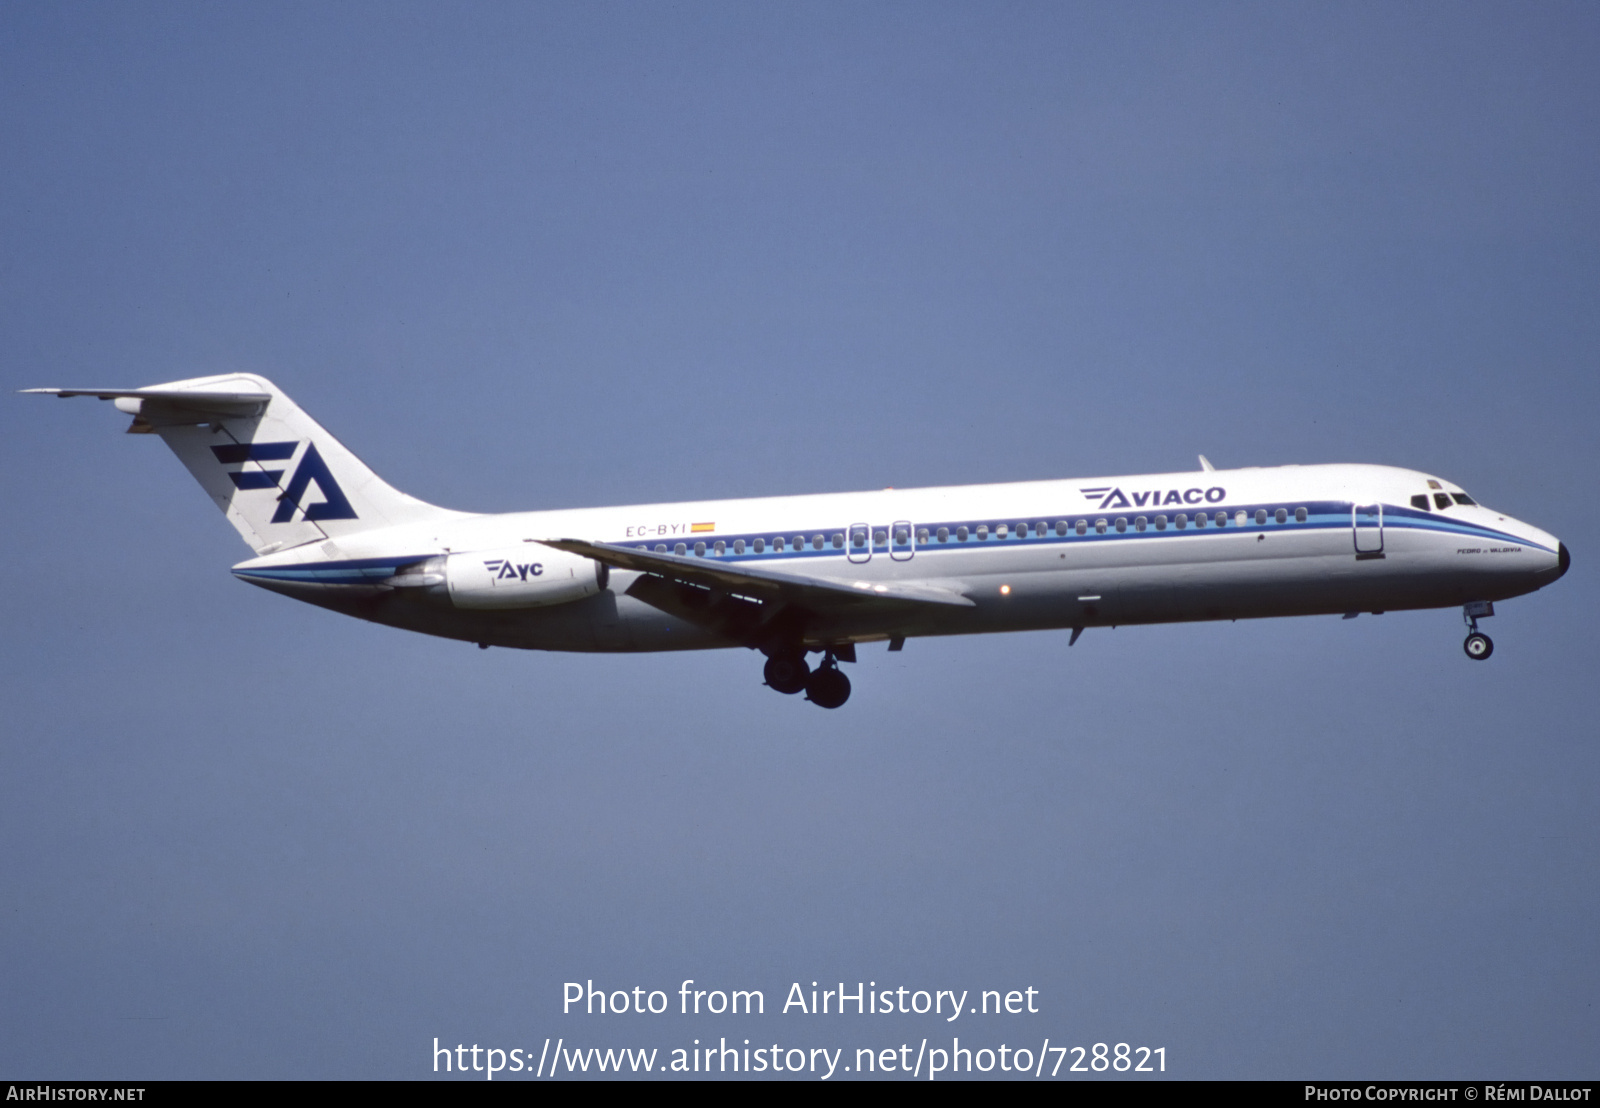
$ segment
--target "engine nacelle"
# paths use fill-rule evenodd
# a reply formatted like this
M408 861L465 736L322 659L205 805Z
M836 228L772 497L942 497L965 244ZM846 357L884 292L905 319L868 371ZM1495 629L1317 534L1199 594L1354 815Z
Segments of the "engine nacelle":
M605 564L531 541L508 547L448 555L445 560L445 579L452 603L456 608L481 610L532 608L566 603L597 594L605 588L610 569Z

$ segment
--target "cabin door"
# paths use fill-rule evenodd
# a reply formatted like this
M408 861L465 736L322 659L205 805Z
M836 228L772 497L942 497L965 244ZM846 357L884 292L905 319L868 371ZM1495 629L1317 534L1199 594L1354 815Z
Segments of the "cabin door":
M872 555L872 549L869 524L863 523L857 523L850 526L848 536L847 556L849 561L853 563L864 563L870 560Z
M1384 548L1383 527L1383 507L1381 503L1364 506L1352 506L1352 523L1355 553L1359 556L1381 556Z
M912 524L908 521L896 521L890 526L889 541L889 550L891 558L898 561L910 560L914 556L915 546L915 536Z

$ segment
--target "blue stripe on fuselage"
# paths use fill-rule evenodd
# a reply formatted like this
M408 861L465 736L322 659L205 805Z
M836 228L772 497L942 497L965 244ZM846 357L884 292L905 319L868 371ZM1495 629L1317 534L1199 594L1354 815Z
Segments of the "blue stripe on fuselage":
M432 554L409 556L343 560L270 567L236 568L231 572L242 578L304 583L350 585L370 585L397 575L401 570L427 560Z
M1230 533L1351 530L1353 505L1349 502L1231 505L1199 513L1171 513L1166 530L1156 530L1152 521L1143 532L1135 530L1135 515L1094 513L915 523L913 533L928 531L927 541L916 541L910 549L872 542L869 548L873 559L918 551L984 548L994 545L1069 545L1090 542L1146 540ZM795 530L705 535L696 540L706 543L704 557L730 562L836 558L849 555L849 527L824 531L824 547L819 550L809 545L815 532L806 535L807 547L798 550L787 543ZM1449 533L1487 540L1509 541L1555 554L1540 544L1498 530L1413 509L1384 505L1384 527ZM643 543L624 541L615 544L653 552L658 544L671 554L676 543ZM1054 525L1059 519L1070 525L1066 535L1056 535ZM1189 526L1180 530L1175 525L1176 514L1189 516ZM759 554L749 548L757 537L765 541L766 549ZM785 550L774 550L770 541L778 535L786 540ZM1298 522L1292 513L1301 506L1307 509L1308 519ZM1113 521L1119 517L1127 520L1127 531L1116 532ZM1259 509L1268 512L1266 523L1256 524L1253 514ZM1273 513L1280 508L1288 511L1288 520L1278 524ZM933 537L939 528L946 528L950 536L943 543ZM1048 526L1045 536L1034 535L1032 528L1040 522ZM1088 524L1086 534L1076 534L1075 525L1080 518ZM967 540L957 540L955 532L963 526L970 531ZM1030 526L1025 538L1012 529L1024 522ZM743 539L747 551L734 554L732 544ZM1105 533L1096 532L1094 524L1103 518L1108 523ZM1195 526L1193 520L1202 513L1208 521L1204 527ZM1008 535L1001 539L995 532L1002 523L1008 527ZM722 540L726 547L721 555L714 553L714 543ZM1236 512L1246 511L1247 523L1236 524ZM833 535L843 535L844 545L832 546ZM985 539L976 535L979 526L989 529ZM689 554L696 544L680 539ZM1214 522L1218 514L1227 517L1224 525ZM887 525L875 525L872 530L887 529Z
M1174 512L1165 530L1156 530L1151 522L1143 533L1134 529L1134 517L1126 516L1128 530L1119 533L1113 526L1117 516L1100 513L1007 518L916 524L912 533L927 530L930 539L892 553L1042 545L1065 546L1077 544L1274 532L1351 530L1351 503L1315 502L1290 505L1282 503L1220 506L1202 513L1181 513L1191 518L1187 529L1176 529ZM774 531L704 536L706 558L725 563L844 558L848 553L849 527L823 530L824 547L815 550L810 544L816 531L805 534L806 547L798 550L787 543L799 530L784 531L785 550L773 550ZM436 555L424 554L384 558L355 559L233 570L241 578L321 584L362 585L376 584ZM1493 541L1509 541L1555 554L1546 547L1508 533L1414 509L1384 505L1384 529L1431 531ZM662 544L671 553L675 544L622 542L614 544L649 551ZM873 543L870 554L877 559L891 557L890 547ZM1065 536L1055 534L1054 525L1060 519L1070 526ZM1292 515L1297 507L1307 508L1308 518L1300 523ZM933 537L941 526L950 532L947 542L939 542ZM1193 526L1193 516L1204 513L1208 522L1204 528ZM1253 514L1259 509L1268 512L1266 523L1256 524ZM1277 523L1273 513L1280 508L1289 513L1285 523ZM1074 529L1079 518L1086 521L1088 532L1080 536ZM743 554L733 553L732 544L743 539L747 548ZM1044 536L1034 535L1033 526L1043 522L1049 528ZM969 537L963 542L954 536L959 527L968 527ZM758 537L767 547L761 554L749 548ZM1099 518L1108 521L1103 535L1093 528ZM1024 538L1014 528L1025 521L1030 527ZM980 525L989 529L988 537L980 540L975 532ZM844 535L846 545L832 546L833 535ZM1237 511L1248 513L1245 525L1235 523ZM727 544L721 556L713 551L716 540ZM1009 529L1005 539L994 533L1002 523ZM1214 523L1217 514L1227 517L1224 525ZM692 552L695 544L685 541L686 551Z

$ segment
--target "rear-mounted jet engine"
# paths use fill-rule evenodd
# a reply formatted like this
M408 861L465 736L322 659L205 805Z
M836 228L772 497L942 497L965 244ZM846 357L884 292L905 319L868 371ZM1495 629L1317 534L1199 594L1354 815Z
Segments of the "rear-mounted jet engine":
M606 587L609 567L600 562L553 549L533 541L514 546L448 555L443 559L445 580L452 604L459 609L480 610L533 608L562 604L595 595Z

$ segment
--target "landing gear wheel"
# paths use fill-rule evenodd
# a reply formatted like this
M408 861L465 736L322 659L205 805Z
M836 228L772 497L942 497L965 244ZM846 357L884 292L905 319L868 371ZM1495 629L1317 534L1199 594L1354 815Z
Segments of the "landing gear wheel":
M767 685L780 693L790 695L798 693L807 687L810 669L803 656L797 655L777 655L768 659L764 668L764 677Z
M1468 657L1477 660L1484 660L1490 657L1493 651L1493 644L1491 639L1486 635L1479 632L1473 632L1466 637L1464 644L1464 650Z
M806 684L807 699L823 708L833 709L841 706L848 700L851 690L851 685L847 677L837 668L820 668L811 675Z

